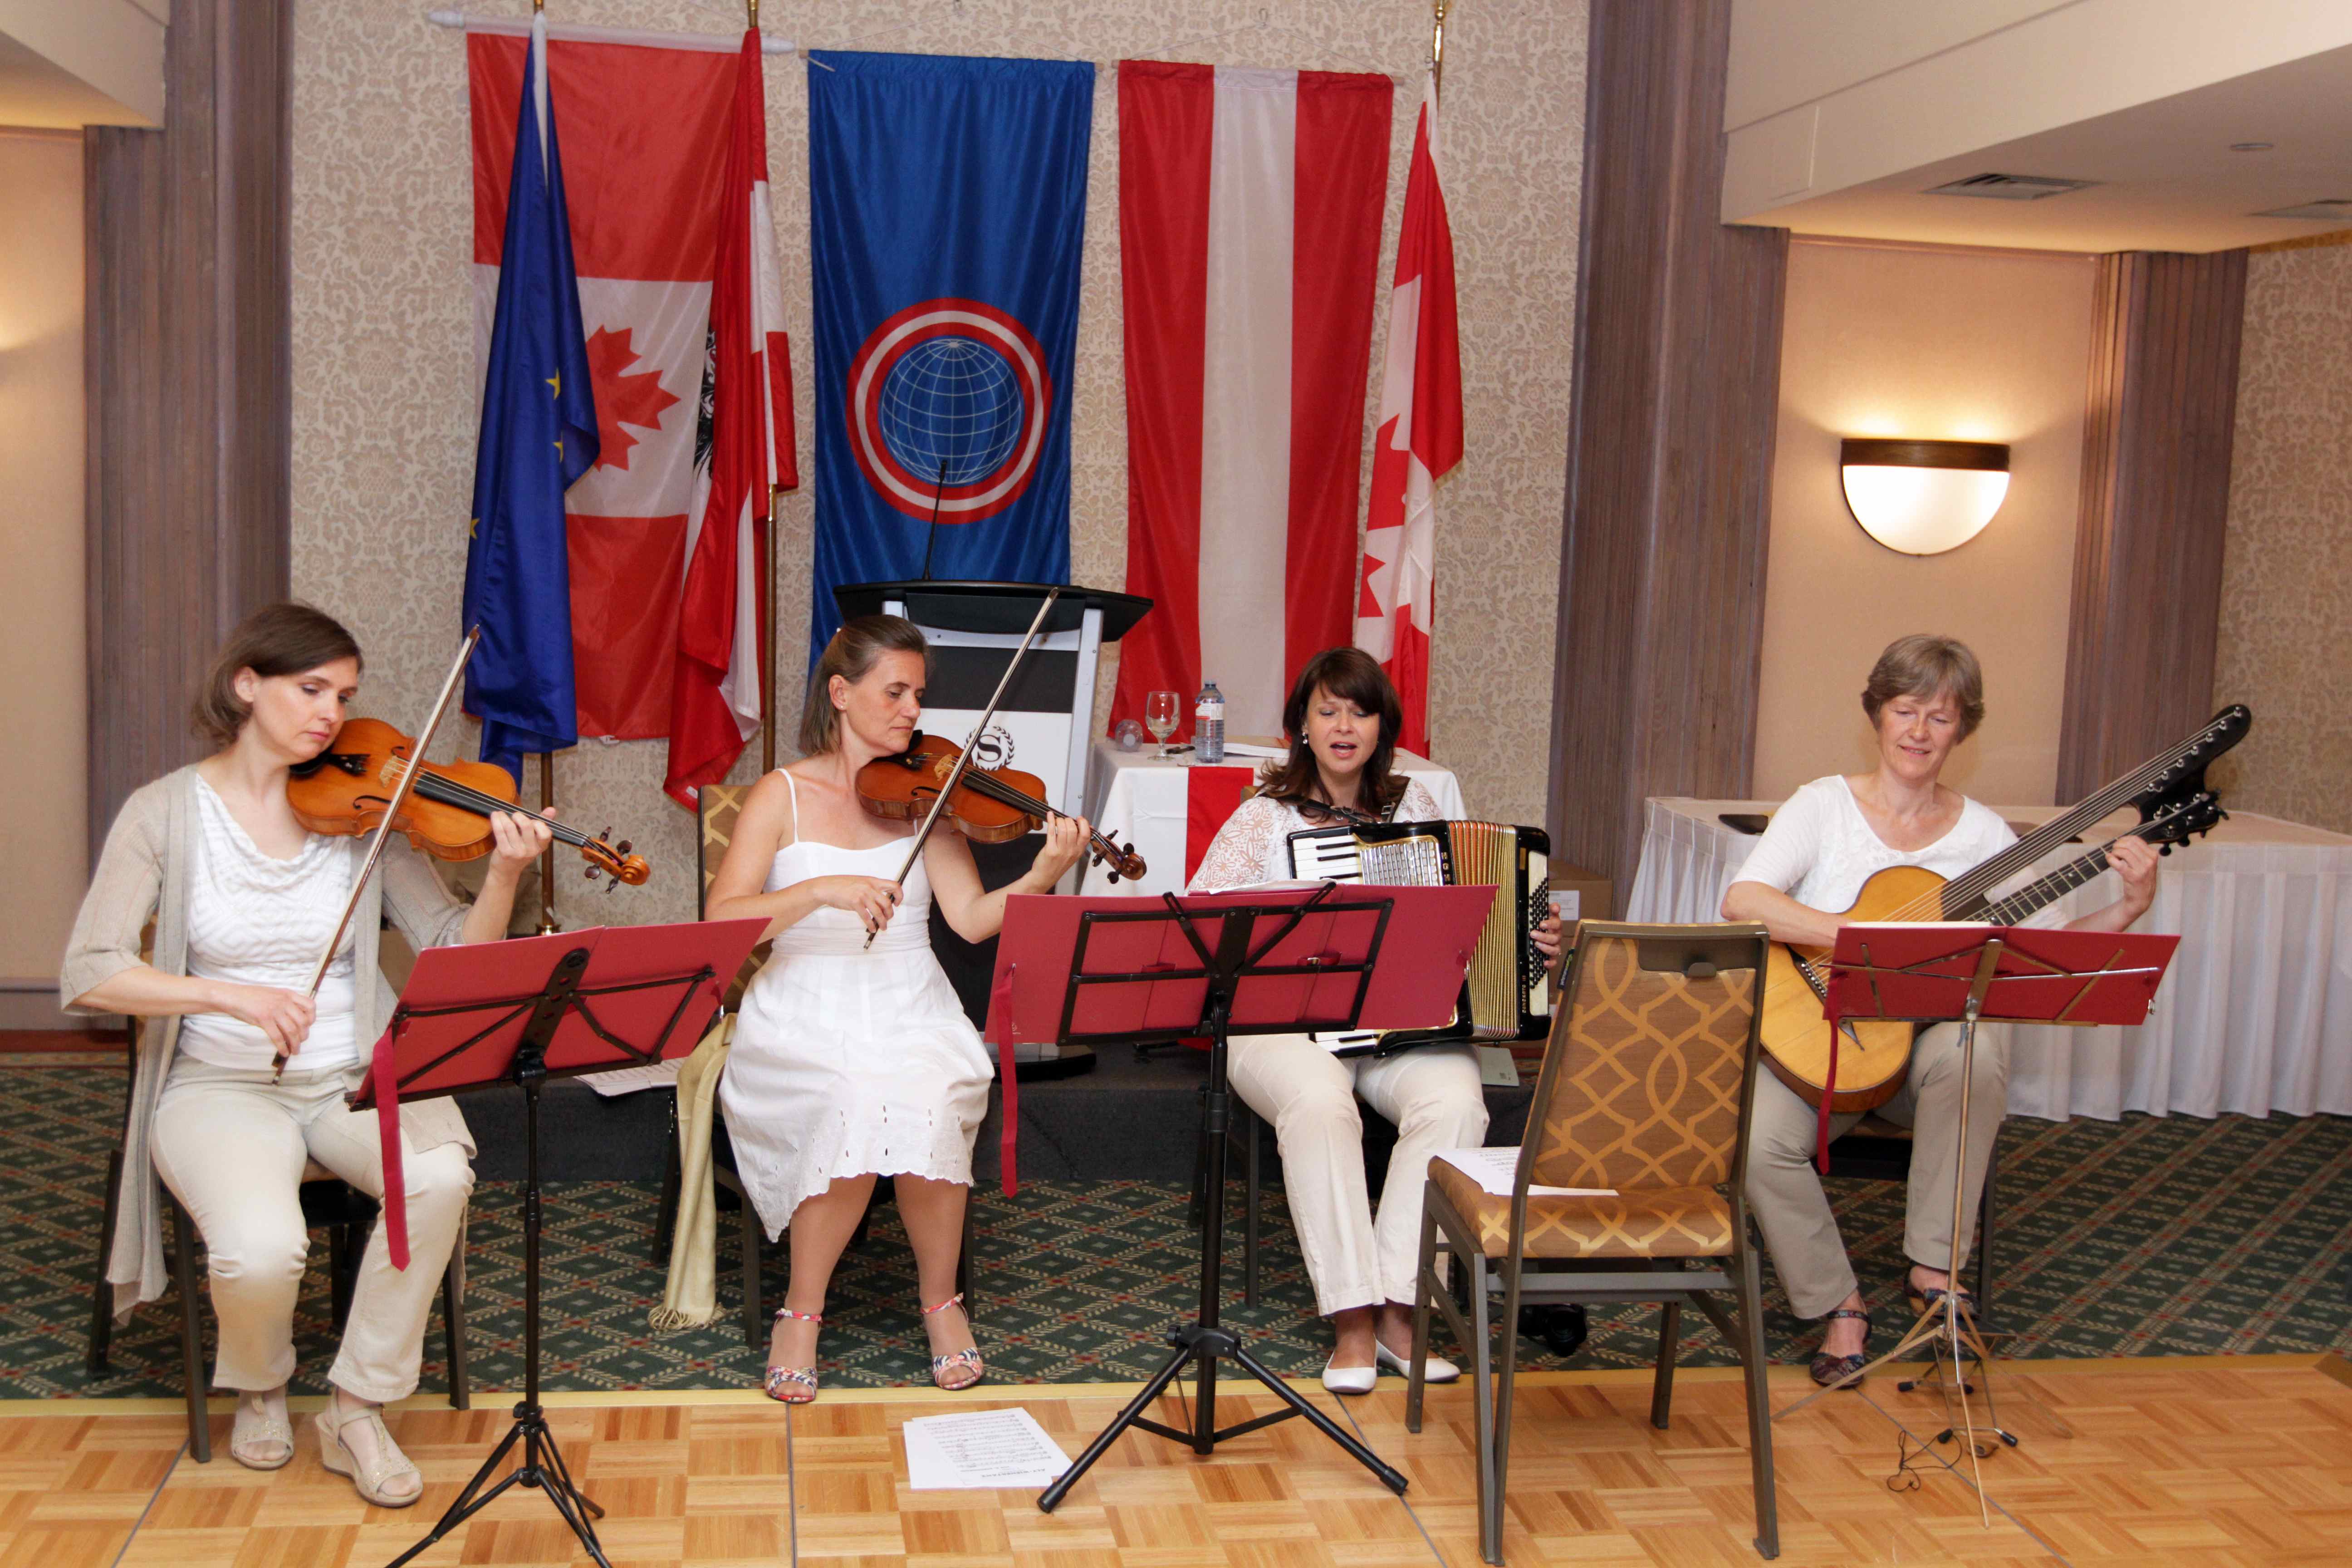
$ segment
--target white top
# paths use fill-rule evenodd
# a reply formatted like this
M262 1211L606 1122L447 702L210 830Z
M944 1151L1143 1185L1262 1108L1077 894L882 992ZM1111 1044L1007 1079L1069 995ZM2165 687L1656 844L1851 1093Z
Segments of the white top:
M313 834L293 858L275 859L257 847L212 786L198 774L195 786L198 828L189 885L187 973L192 976L299 991L307 986L317 958L349 900L352 861L344 840ZM317 995L316 1022L289 1066L307 1071L346 1066L358 1058L354 1027L354 933L347 929ZM275 1050L265 1032L226 1014L204 1013L183 1017L177 1049L202 1062L230 1068L268 1070Z
M1843 775L1832 775L1802 784L1774 815L1763 836L1732 880L1761 882L1815 910L1836 914L1852 907L1864 883L1879 871L1898 866L1919 867L1949 879L1977 867L2017 841L2005 821L1989 807L1963 796L1960 818L1941 838L1920 849L1896 849L1881 839L1864 816Z
M1243 802L1217 832L1186 891L1212 892L1268 881L1287 880L1293 876L1286 849L1289 834L1335 825L1307 821L1294 803L1260 795ZM1390 820L1399 822L1443 821L1443 815L1430 791L1417 779L1408 781L1404 795Z

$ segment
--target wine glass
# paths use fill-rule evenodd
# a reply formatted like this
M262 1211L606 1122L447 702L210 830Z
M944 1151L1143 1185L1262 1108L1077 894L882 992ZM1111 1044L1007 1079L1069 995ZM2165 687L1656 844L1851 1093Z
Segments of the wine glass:
M1159 759L1168 757L1167 743L1178 728L1181 699L1179 692L1171 690L1155 690L1148 693L1144 714L1146 727L1160 743Z

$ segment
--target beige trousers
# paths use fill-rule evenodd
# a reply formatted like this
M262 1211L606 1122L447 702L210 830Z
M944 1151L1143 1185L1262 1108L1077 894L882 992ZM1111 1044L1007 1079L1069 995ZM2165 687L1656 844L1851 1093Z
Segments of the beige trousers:
M1233 1089L1252 1110L1275 1125L1288 1205L1321 1315L1353 1308L1413 1300L1423 1193L1430 1157L1444 1150L1481 1145L1488 1123L1475 1051L1468 1045L1427 1047L1381 1058L1339 1058L1305 1035L1244 1037L1230 1045L1229 1071ZM1398 1136L1375 1220L1366 1177L1359 1099L1397 1126Z
M205 1242L219 1342L214 1385L238 1390L268 1390L287 1384L296 1365L291 1321L310 1245L298 1197L300 1173L311 1159L354 1187L381 1199L383 1184L376 1116L346 1108L342 1097L361 1080L360 1066L308 1074L290 1069L274 1085L267 1070L232 1070L182 1057L173 1061L156 1115L152 1148L158 1173L193 1218ZM419 1154L404 1137L403 1154L411 1260L405 1271L392 1266L385 1226L377 1225L365 1250L331 1382L362 1400L387 1402L408 1396L417 1386L425 1323L465 1214L474 1177L464 1147L448 1142Z
M1818 1112L1767 1069L1759 1069L1750 1124L1746 1185L1748 1201L1796 1317L1815 1319L1835 1308L1858 1287L1813 1159L1816 1151ZM1914 1130L1914 1148L1908 1180L1904 1251L1913 1263L1948 1270L1953 1257L1954 1181L1962 1075L1958 1025L1939 1023L1918 1034L1905 1087L1875 1114ZM2005 1110L2010 1041L2005 1026L1987 1025L1977 1030L1962 1209L1973 1221L1991 1152ZM1832 1137L1841 1136L1862 1119L1858 1114L1832 1117Z

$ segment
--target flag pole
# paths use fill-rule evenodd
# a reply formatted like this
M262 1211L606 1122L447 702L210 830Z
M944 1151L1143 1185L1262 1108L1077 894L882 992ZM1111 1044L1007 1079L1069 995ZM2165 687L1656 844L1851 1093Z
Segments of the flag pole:
M762 709L762 776L777 768L776 717L774 704L776 636L774 615L774 533L776 525L778 488L771 487L771 510L766 530L754 547L760 571L759 601L761 660L760 683ZM757 0L749 0L756 28Z
M1434 12L1431 49L1431 65L1433 92L1442 91L1442 68L1444 28L1447 8L1447 0L1433 0Z

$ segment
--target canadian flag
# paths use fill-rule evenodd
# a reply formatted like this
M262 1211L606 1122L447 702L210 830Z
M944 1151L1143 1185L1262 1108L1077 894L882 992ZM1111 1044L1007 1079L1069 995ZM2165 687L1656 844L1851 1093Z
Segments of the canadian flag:
M698 786L724 778L763 712L759 583L765 566L773 487L796 483L789 354L770 202L760 36L747 29L741 47L723 174L711 298L711 434L709 453L698 466L688 522L666 791L690 808Z
M562 122L566 195L599 431L598 462L564 496L578 723L581 735L671 741L665 788L690 802L690 784L721 777L758 717L756 583L771 484L797 484L780 278L767 214L765 137L756 34L740 41L549 26L547 81ZM476 213L473 270L478 378L488 359L526 44L522 24L475 16L467 21Z
M1426 79L1412 155L1391 301L1385 367L1375 441L1355 643L1384 664L1402 703L1400 746L1427 756L1430 751L1427 721L1431 635L1433 626L1434 481L1456 467L1464 450L1460 363L1453 246L1438 169L1437 99L1433 73Z

